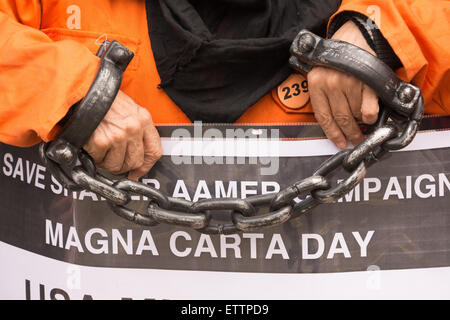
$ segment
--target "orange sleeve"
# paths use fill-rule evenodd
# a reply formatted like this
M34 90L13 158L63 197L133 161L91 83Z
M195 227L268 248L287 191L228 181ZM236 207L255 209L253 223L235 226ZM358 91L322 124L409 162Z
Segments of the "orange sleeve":
M396 72L405 81L411 82L421 88L425 99L427 113L444 114L450 114L450 1L446 0L343 0L340 9L331 17L330 22L338 14L344 11L351 11L360 13L372 19L376 24L404 66Z
M0 0L0 142L20 146L29 146L37 143L42 140L48 141L55 135L58 129L57 123L67 112L70 107L85 96L95 77L99 63L98 58L82 45L72 40L68 40L53 42L49 37L39 30L41 19L41 12L40 1L32 0L22 1Z

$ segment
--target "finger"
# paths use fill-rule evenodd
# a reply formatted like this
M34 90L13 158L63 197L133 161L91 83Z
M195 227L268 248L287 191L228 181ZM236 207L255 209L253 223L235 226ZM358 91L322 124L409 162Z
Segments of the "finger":
M344 134L355 146L363 140L363 136L361 131L350 109L350 107L346 97L342 91L337 89L329 91L328 95L332 112L336 123Z
M92 158L95 164L99 164L103 162L107 153L109 149L109 145L108 140L102 133L93 132L95 133L90 137L88 141L83 147L83 148Z
M143 138L144 152L144 157L142 166L133 170L131 170L128 176L129 179L136 180L146 174L154 165L159 159L162 155L162 149L161 144L160 137L155 127L152 124L147 126L144 130Z
M362 113L361 109L362 101L362 97L363 83L355 78L351 77L350 78L345 85L345 95L349 105L354 118L359 119L357 120L362 120Z
M103 168L110 172L114 174L119 174L124 172L122 169L124 164L127 147L127 143L125 139L114 143L105 156L104 161L99 164L99 167Z
M127 147L126 153L123 166L121 170L123 172L131 171L135 169L139 168L143 165L144 161L144 148L143 137L141 137L128 142Z
M379 108L378 98L376 94L371 88L364 84L362 94L362 109L361 107L362 115L362 119L364 123L369 124L374 124L377 120L378 116Z
M336 122L334 121L327 97L326 97L324 92L320 89L314 89L310 86L310 97L316 120L317 120L328 139L330 139L337 147L341 149L345 149L347 145L346 140L342 132Z

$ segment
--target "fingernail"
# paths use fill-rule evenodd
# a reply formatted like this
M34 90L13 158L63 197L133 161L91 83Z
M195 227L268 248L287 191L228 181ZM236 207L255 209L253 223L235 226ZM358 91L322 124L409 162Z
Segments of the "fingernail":
M340 141L338 142L337 143L337 147L342 150L343 148L344 150L347 146L347 145L345 141Z

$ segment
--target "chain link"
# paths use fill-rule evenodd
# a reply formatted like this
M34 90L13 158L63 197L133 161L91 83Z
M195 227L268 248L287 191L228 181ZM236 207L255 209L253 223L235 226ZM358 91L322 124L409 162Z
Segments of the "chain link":
M322 203L331 203L343 197L355 187L364 177L368 167L378 160L391 149L397 149L399 140L406 136L406 141L410 141L410 136L416 134L409 131L416 128L418 121L414 119L395 123L391 117L381 115L382 123L377 124L374 131L360 144L352 149L342 150L323 162L311 176L299 181L277 193L251 196L245 199L230 198L206 199L195 202L167 196L157 189L142 183L126 179L114 181L107 178L97 171L91 158L82 149L78 153L78 164L65 169L61 157L56 162L48 157L46 151L49 144L41 144L40 149L40 157L51 172L67 188L75 191L85 189L105 198L113 212L127 220L143 226L153 226L162 223L191 228L203 233L214 234L227 234L245 231L254 231L263 228L278 225L308 212ZM146 212L138 212L127 207L131 201L132 194L146 197L149 201ZM328 176L341 168L350 173L348 177L332 187ZM213 222L221 213L229 217L229 223ZM60 153L67 160L67 154L59 144ZM262 207L270 209L264 213L258 213ZM299 197L305 199L296 202ZM400 145L406 144L402 141Z
M359 77L363 81L371 86L388 106L382 108L377 124L363 142L354 148L341 151L329 158L309 177L299 181L275 194L257 195L244 199L229 198L217 199L207 199L196 202L166 196L157 189L142 183L125 179L114 181L109 179L98 172L92 160L86 152L65 140L67 135L49 143L41 143L39 150L40 159L51 173L65 188L75 191L86 189L106 199L113 212L125 219L140 225L153 226L162 223L191 228L203 233L214 234L227 234L245 231L252 231L281 224L292 219L309 212L322 203L331 203L343 197L360 183L369 167L379 160L389 151L402 149L412 141L419 127L424 111L424 101L419 89L398 79L392 71L373 56L359 48L340 42L322 39L307 31L302 30L292 45L290 64L295 69L308 72L314 66L330 66ZM145 213L128 208L133 195L139 195L150 199ZM349 175L336 186L332 186L329 176L342 167ZM225 223L219 218L225 216L229 220ZM72 131L82 131L75 127Z

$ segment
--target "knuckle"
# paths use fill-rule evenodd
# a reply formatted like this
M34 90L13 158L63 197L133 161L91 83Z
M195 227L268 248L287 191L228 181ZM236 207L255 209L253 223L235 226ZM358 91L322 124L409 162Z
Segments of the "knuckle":
M368 109L370 110L365 110L363 113L364 116L370 119L372 119L377 118L378 114L378 111L373 109Z
M126 131L120 130L116 130L112 135L112 141L113 139L114 143L118 143L121 142L125 140L127 136L125 132Z
M89 148L92 150L98 149L103 150L108 148L110 144L110 140L105 137L101 135L95 135L92 140L92 146Z
M139 118L140 119L142 123L147 123L152 122L152 118L150 112L146 109L138 106L138 110Z
M162 151L163 150L158 148L158 149L151 150L150 152L146 153L145 159L144 161L144 165L149 168L153 166L153 164L157 162L162 156L163 155Z
M121 172L121 168L122 170L123 164L121 163L106 163L105 165L104 163L102 167L107 170L114 174L122 173Z
M361 88L362 84L363 83L356 78L350 76L346 76L346 80L344 82L344 90L347 95L360 100L361 98L362 92Z
M320 85L324 83L333 72L334 71L323 67L316 67L310 71L307 75L308 84L317 85L315 86Z
M335 116L335 120L337 124L341 127L345 127L350 126L353 120L353 117L349 115L345 114L336 114Z
M142 167L144 164L144 158L142 157L140 158L138 158L134 164L132 168L135 169Z
M326 127L330 126L333 121L333 120L330 114L326 112L318 111L316 111L315 114L316 120L320 123L322 127Z
M129 119L126 124L125 129L128 134L132 134L133 135L138 134L141 130L141 126L140 121L134 118L133 119Z
M116 171L119 173L121 173L129 171L135 168L134 164L132 163L125 162L120 166L119 170Z
M127 157L127 159L124 165L128 168L131 169L135 169L141 167L144 163L144 158L143 153L139 155L133 155L129 154Z
M163 151L161 147L160 146L154 150L152 155L155 160L156 161L160 159L163 155Z
M327 78L326 82L327 82L328 87L332 88L336 88L339 87L342 81L342 80L339 74L335 72L332 72Z
M141 174L145 174L146 173L152 168L155 163L155 161L151 160L146 160L141 167L137 168L136 170L140 172Z
M310 85L315 85L321 81L322 75L321 77L321 72L317 69L313 69L307 76L307 80Z
M329 130L326 132L326 136L331 140L336 141L342 138L342 135L340 131L336 129L331 129L333 130Z

